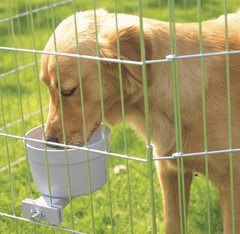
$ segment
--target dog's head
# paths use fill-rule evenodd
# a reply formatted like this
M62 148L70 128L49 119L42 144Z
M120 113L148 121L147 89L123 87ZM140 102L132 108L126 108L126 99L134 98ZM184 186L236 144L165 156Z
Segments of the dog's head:
M121 121L121 100L119 78L119 67L118 63L103 61L99 62L95 59L79 58L68 56L65 54L77 54L91 56L99 56L103 58L118 58L116 26L114 14L110 14L100 9L97 13L97 22L95 25L95 18L93 12L76 13L76 24L73 16L69 17L59 25L49 40L45 48L45 52L54 52L63 53L66 55L43 54L41 62L41 72L40 76L41 80L45 82L49 89L50 97L50 104L45 133L46 140L60 143L64 143L62 125L64 121L66 144L82 146L84 142L84 127L83 122L85 121L87 134L86 138L89 140L94 132L101 127L102 116L100 88L102 87L104 110L104 115L106 119L111 125ZM138 17L118 15L119 27L120 58L124 60L141 61L140 39ZM139 88L142 88L142 66L127 64L122 64L121 66L125 104L127 106L129 102L135 102L134 97ZM151 54L151 44L149 38L145 32L145 42L146 58L150 60ZM97 27L99 51L97 53L96 32ZM147 75L149 81L150 72L147 66ZM101 86L99 82L99 76L101 76Z

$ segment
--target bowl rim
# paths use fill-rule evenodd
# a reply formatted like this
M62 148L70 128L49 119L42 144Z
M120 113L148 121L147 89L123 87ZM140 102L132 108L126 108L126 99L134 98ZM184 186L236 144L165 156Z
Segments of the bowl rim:
M26 133L25 136L26 139L22 140L25 142L26 142L26 146L35 150L50 152L62 152L66 150L68 152L70 151L81 150L81 148L90 149L101 142L105 140L104 139L102 136L101 140L98 141L90 145L87 145L87 148L85 145L81 147L79 146L75 146L80 148L78 149L71 149L73 148L67 149L59 149L51 148L53 149L48 148L48 149L43 148L39 148L31 145L27 142L32 140L30 139L38 140L40 140L39 139L27 137L27 133L28 134L33 131L39 128L41 128L44 126L40 125L34 128L33 128ZM106 137L107 139L110 135L110 128L106 125L105 124L106 132ZM103 130L103 124L100 129L97 131ZM93 134L94 135L96 132ZM43 142L42 144L44 144Z

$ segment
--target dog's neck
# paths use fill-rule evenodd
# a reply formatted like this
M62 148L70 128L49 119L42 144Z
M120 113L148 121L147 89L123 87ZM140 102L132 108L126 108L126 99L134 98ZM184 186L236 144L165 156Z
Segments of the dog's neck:
M176 151L175 147L176 143L174 113L173 69L174 64L171 61L166 63L161 63L151 64L152 83L148 88L149 114L149 118L151 141L155 148L156 156L170 155ZM181 110L181 116L183 147L185 152L203 151L203 145L196 144L200 148L193 149L187 144L197 139L200 143L202 140L198 138L203 135L201 131L204 127L194 125L195 122L202 123L202 89L201 66L201 59L191 58L187 60L178 60L177 65L178 74L177 72ZM137 132L145 139L147 135L146 127L143 91L144 90L140 89L125 100L125 109L126 119ZM193 24L188 30L192 31L191 33L187 32L183 24L176 24L177 55L194 54L200 54L199 29L198 24ZM168 23L156 21L156 25L147 25L152 31L154 44L155 45L152 56L152 60L159 59L165 59L167 55L171 54L170 36ZM223 70L219 67L225 66L226 62L224 56L213 57L204 59L204 82L206 94L207 100L211 100L211 95L217 95L208 91L208 86L218 86L217 79L224 78L219 72ZM203 23L203 36L210 35L203 38L204 52L209 53L217 51L224 51L225 47L224 35L219 35L222 39L223 43L219 44L213 44L212 33L219 33L215 30L214 22L208 22L212 28L210 32L205 29ZM113 117L108 119L110 123L120 122L122 114L120 99L114 106L111 111ZM231 37L232 33L230 31L229 42L229 48L235 44ZM215 93L223 90L219 88L211 88ZM186 37L186 35L191 35L191 37ZM191 43L194 39L195 43ZM199 133L197 137L195 133Z

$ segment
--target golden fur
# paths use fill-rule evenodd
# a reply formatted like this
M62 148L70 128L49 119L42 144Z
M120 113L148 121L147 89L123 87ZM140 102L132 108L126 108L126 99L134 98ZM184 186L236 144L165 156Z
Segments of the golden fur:
M41 79L48 85L50 93L50 108L46 128L46 140L63 143L57 80L57 68L61 82L63 112L67 144L82 146L84 141L82 110L80 95L78 60L72 57L64 56L57 56L58 60L56 65L56 56L43 54L41 65ZM173 91L172 76L172 62L147 64L147 75L151 140L154 150L154 157L169 156L176 152ZM226 56L212 56L203 58L205 86L207 137L207 151L229 149L228 111L226 67ZM204 143L201 78L201 63L200 58L178 59L178 67L182 128L183 153L205 152ZM142 75L142 66L123 63L121 67L122 71L125 111L126 119L142 137L146 138L145 118ZM180 233L180 224L178 198L178 185L176 160L162 160L156 162L157 171L162 189L165 221L165 233L175 234ZM96 60L80 58L80 62L87 133L89 139L94 131L100 127L102 121L101 104L99 91L98 64ZM209 155L209 177L212 182L219 190L223 221L225 234L232 234L232 225L230 179L229 154ZM101 72L105 117L107 122L113 125L122 121L118 63L101 62ZM146 60L165 59L167 55L171 54L169 23L144 18L143 22ZM118 22L121 59L126 60L141 61L139 17L130 15L118 14ZM232 148L240 148L240 54L229 55L230 67L230 73L232 140ZM99 56L105 58L118 58L115 15L102 10L97 10L97 24L99 48ZM97 56L94 16L92 11L77 13L78 46L81 55ZM204 53L226 51L224 17L220 16L217 20L210 20L202 23L203 47ZM189 24L176 24L177 55L200 54L199 24L194 22ZM77 54L74 17L72 16L62 22L55 31L57 52ZM233 168L235 223L236 233L240 233L240 153L233 153ZM184 158L186 204L188 204L193 170L205 174L205 156ZM240 13L228 15L228 39L229 51L240 50ZM45 46L45 51L55 51L53 35Z

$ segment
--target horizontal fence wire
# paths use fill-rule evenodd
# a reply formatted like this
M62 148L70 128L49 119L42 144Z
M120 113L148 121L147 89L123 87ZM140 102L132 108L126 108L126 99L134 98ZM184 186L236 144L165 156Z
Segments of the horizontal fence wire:
M148 160L147 159L137 158L137 157L120 154L96 150L85 147L81 147L77 146L69 145L59 143L49 142L42 140L37 140L33 138L30 138L22 137L14 135L2 133L0 133L0 136L3 136L11 138L18 139L26 141L38 142L44 144L48 144L54 146L65 147L69 149L78 149L95 153L101 153L105 155L113 156L137 161L142 162L148 162ZM187 157L199 156L210 155L218 154L231 153L235 153L240 152L240 148L236 149L230 149L222 150L208 151L192 153L183 153L177 152L172 155L156 158L152 158L152 161L165 160Z
M0 46L0 50L12 51L21 52L32 53L43 54L54 55L65 56L70 57L87 59L92 60L107 62L119 63L124 64L129 64L142 66L144 62L140 61L124 60L120 59L106 58L95 56L82 55L65 53L55 52L51 52L39 50L24 49L20 48L16 48ZM165 59L151 60L146 60L145 63L148 64L164 63L173 61L174 60L187 59L196 58L207 57L218 56L222 56L240 54L240 50L236 50L232 51L225 51L221 52L205 53L186 55L177 55L173 54L167 55Z
M141 162L148 162L148 160L146 159L139 158L131 156L129 156L121 154L114 153L102 151L92 149L85 147L81 147L72 145L68 145L60 143L56 143L42 140L37 140L33 138L29 138L23 137L18 136L4 133L0 133L0 136L3 136L15 139L18 139L26 141L37 142L44 144L47 144L52 146L56 146L63 147L69 149L79 149L85 151L96 153L100 153L106 155L113 156L121 158L129 159ZM170 156L169 158L171 158Z
M24 116L24 120L26 120L32 117L41 113L41 111L44 111L49 110L49 107L47 107L43 108L43 109L32 113L28 115ZM18 120L11 122L13 123L6 124L5 128L7 128L12 127L12 126L17 124L23 121L22 119L18 119ZM0 131L3 131L4 129L4 127L0 127Z
M10 168L11 167L17 164L18 163L19 163L25 160L26 158L26 156L23 157L10 164ZM1 168L0 167L0 172L1 172L9 168L8 164L7 166L5 166Z
M55 7L63 5L67 3L69 3L73 1L71 0L66 0L61 2L60 2L52 4L53 5L48 5L40 8L34 9L35 10L25 12L20 14L14 15L14 16L1 19L0 18L0 23L6 22L11 20L12 19L18 19L18 18L30 15L33 13L37 13L43 11L47 9L52 9L50 8Z
M13 69L4 73L0 74L0 78L2 78L8 75L16 73L18 71L20 71L26 68L36 65L36 62L32 62L32 63L27 64L17 68L18 69ZM36 61L39 63L40 63L40 60Z
M49 227L54 229L63 231L72 233L81 234L86 234L86 233L78 231L65 228L47 224L39 222L38 222L24 218L15 216L14 215L10 215L5 213L1 213L0 211L0 217L6 217L21 221L23 221L34 224L42 226Z

